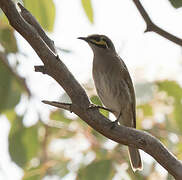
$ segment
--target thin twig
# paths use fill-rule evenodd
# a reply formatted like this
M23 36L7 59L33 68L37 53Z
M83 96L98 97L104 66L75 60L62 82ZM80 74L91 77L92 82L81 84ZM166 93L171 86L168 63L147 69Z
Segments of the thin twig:
M177 44L178 45L182 46L182 39L181 39L166 31L154 24L146 11L142 5L139 0L133 0L133 1L141 15L146 23L147 27L145 31L145 32L149 32L152 31L171 41Z

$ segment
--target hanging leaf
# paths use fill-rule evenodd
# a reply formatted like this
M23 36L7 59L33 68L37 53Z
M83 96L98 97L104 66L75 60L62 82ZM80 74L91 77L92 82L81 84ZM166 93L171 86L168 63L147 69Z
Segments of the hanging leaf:
M23 0L25 7L28 9L41 25L44 29L50 32L53 30L55 18L55 6L52 0Z
M4 65L2 62L1 58L0 60L0 97L1 101L0 106L0 113L1 113L5 110L14 108L17 103L19 102L21 94L21 90L19 85L11 74L8 70Z
M173 7L178 8L182 7L182 0L169 0L170 2L173 6Z
M4 48L6 53L16 53L18 51L16 39L14 35L14 30L11 28L7 26L6 27L0 26L0 43L3 47Z
M113 178L111 178L113 173L112 166L112 161L110 160L102 160L100 161L94 162L83 168L79 171L77 176L77 180L109 180Z
M94 22L93 15L93 10L91 0L81 0L82 6L90 22L93 23Z
M9 150L11 158L16 164L23 168L25 168L25 167L32 158L37 156L38 150L39 152L40 144L38 138L38 127L35 125L31 127L24 127L22 121L22 117L15 116L17 117L12 121L9 136Z

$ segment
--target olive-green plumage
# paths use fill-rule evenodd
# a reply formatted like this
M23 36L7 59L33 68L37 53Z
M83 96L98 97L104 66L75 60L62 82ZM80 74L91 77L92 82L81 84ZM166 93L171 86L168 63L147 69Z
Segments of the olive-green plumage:
M103 104L108 108L112 110L114 114L118 119L119 123L126 126L136 128L136 109L135 94L133 84L130 75L126 66L123 60L119 57L111 40L107 36L103 35L91 35L87 37L78 38L84 40L89 44L92 49L94 54L93 65L93 77L97 92ZM142 169L142 164L140 155L138 149L129 146L129 151L131 164L134 171Z

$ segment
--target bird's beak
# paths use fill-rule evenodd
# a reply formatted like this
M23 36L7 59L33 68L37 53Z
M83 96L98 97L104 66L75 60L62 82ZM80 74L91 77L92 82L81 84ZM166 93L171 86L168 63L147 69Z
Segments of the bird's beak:
M87 37L79 37L77 38L83 40L87 42L89 41Z

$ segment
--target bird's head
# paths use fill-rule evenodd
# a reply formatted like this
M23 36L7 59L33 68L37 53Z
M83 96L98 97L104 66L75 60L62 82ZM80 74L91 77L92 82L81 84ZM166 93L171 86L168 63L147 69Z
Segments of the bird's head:
M93 51L95 53L103 51L108 52L115 52L115 48L112 42L107 36L103 35L93 34L95 35L90 35L87 37L79 37L78 39L84 40L85 41L89 44Z

